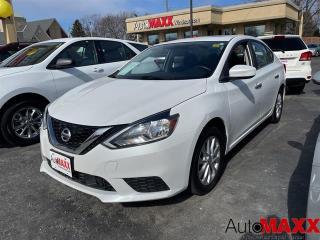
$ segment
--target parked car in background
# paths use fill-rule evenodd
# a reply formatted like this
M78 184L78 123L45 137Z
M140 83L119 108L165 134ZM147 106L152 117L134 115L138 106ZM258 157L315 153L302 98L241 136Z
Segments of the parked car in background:
M312 78L311 60L312 54L309 50L307 46L301 38L300 36L292 35L273 35L267 36L260 37L273 51L276 55L286 67L286 82L288 89L294 91L298 93L302 92L304 88L306 83L310 82Z
M33 43L26 43L17 42L8 44L4 45L1 45L0 48L0 63L2 62L9 57L21 50L31 45Z
M320 85L320 71L316 73L313 77L313 82L316 84Z
M35 44L28 47L4 61L0 66L0 80L1 84L0 93L0 130L1 134L6 141L11 144L25 145L34 143L39 140L39 131L43 112L46 105L69 90L84 83L103 77L106 77L114 72L143 49L149 46L133 42L113 39L95 38L71 38L69 39L60 39L52 40Z
M312 52L312 56L314 56L318 57L320 54L320 48L319 44L309 44L307 45L309 50Z
M255 38L246 36L221 36L177 40L157 45L146 50L133 59L109 79L103 79L85 84L70 91L47 107L41 132L41 147L43 160L41 170L60 182L79 190L97 197L104 202L119 202L140 201L165 198L178 194L189 187L192 193L202 195L212 190L222 173L226 154L263 121L267 119L275 123L279 122L281 117L285 90L285 74L283 65L263 42Z

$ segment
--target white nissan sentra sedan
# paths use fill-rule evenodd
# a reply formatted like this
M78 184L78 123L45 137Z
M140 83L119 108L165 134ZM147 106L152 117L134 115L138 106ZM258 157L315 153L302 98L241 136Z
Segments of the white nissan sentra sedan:
M73 188L94 196L105 202L121 202L140 201L167 198L188 189L194 194L203 195L213 189L222 173L225 162L225 156L232 148L261 123L268 119L275 124L281 119L285 84L285 73L283 65L263 42L253 37L241 36L220 36L178 40L161 44L146 50L134 58L110 78L106 78L83 85L72 90L53 103L47 108L41 132L41 150L43 159L40 171Z

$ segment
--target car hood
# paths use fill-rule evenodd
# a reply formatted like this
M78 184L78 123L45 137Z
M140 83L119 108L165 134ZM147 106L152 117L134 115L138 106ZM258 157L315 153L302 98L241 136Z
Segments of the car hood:
M106 126L131 123L138 120L151 115L171 108L191 98L206 92L206 79L188 80L138 80L116 79L108 78L94 81L80 86L70 91L54 102L49 108L49 112L50 116L63 121L82 125L97 126Z
M0 67L0 77L6 76L14 74L23 72L28 70L32 68L32 66L24 66L22 67Z

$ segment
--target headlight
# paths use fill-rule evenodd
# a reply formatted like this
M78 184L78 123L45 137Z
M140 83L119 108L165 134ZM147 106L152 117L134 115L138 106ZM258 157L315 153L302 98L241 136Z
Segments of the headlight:
M44 111L42 121L42 126L43 130L46 130L47 128L47 124L48 112L48 108L50 104L48 105L47 105Z
M179 116L178 114L171 116L169 110L164 112L160 113L147 118L137 122L127 128L118 134L104 142L104 145L111 148L119 148L130 147L149 143L157 141L162 140L170 136L174 130L178 120Z

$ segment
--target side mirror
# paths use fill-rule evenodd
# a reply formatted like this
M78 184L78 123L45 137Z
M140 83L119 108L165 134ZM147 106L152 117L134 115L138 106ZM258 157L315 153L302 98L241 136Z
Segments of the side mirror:
M237 66L233 66L229 71L229 77L231 80L234 79L245 79L254 77L256 74L256 68L251 66L245 65L235 65Z
M58 69L69 68L67 67L72 67L73 61L71 59L67 59L61 58L57 60L55 66L54 64L54 68Z
M319 84L320 86L320 71L316 73L313 78L313 82L316 84Z

